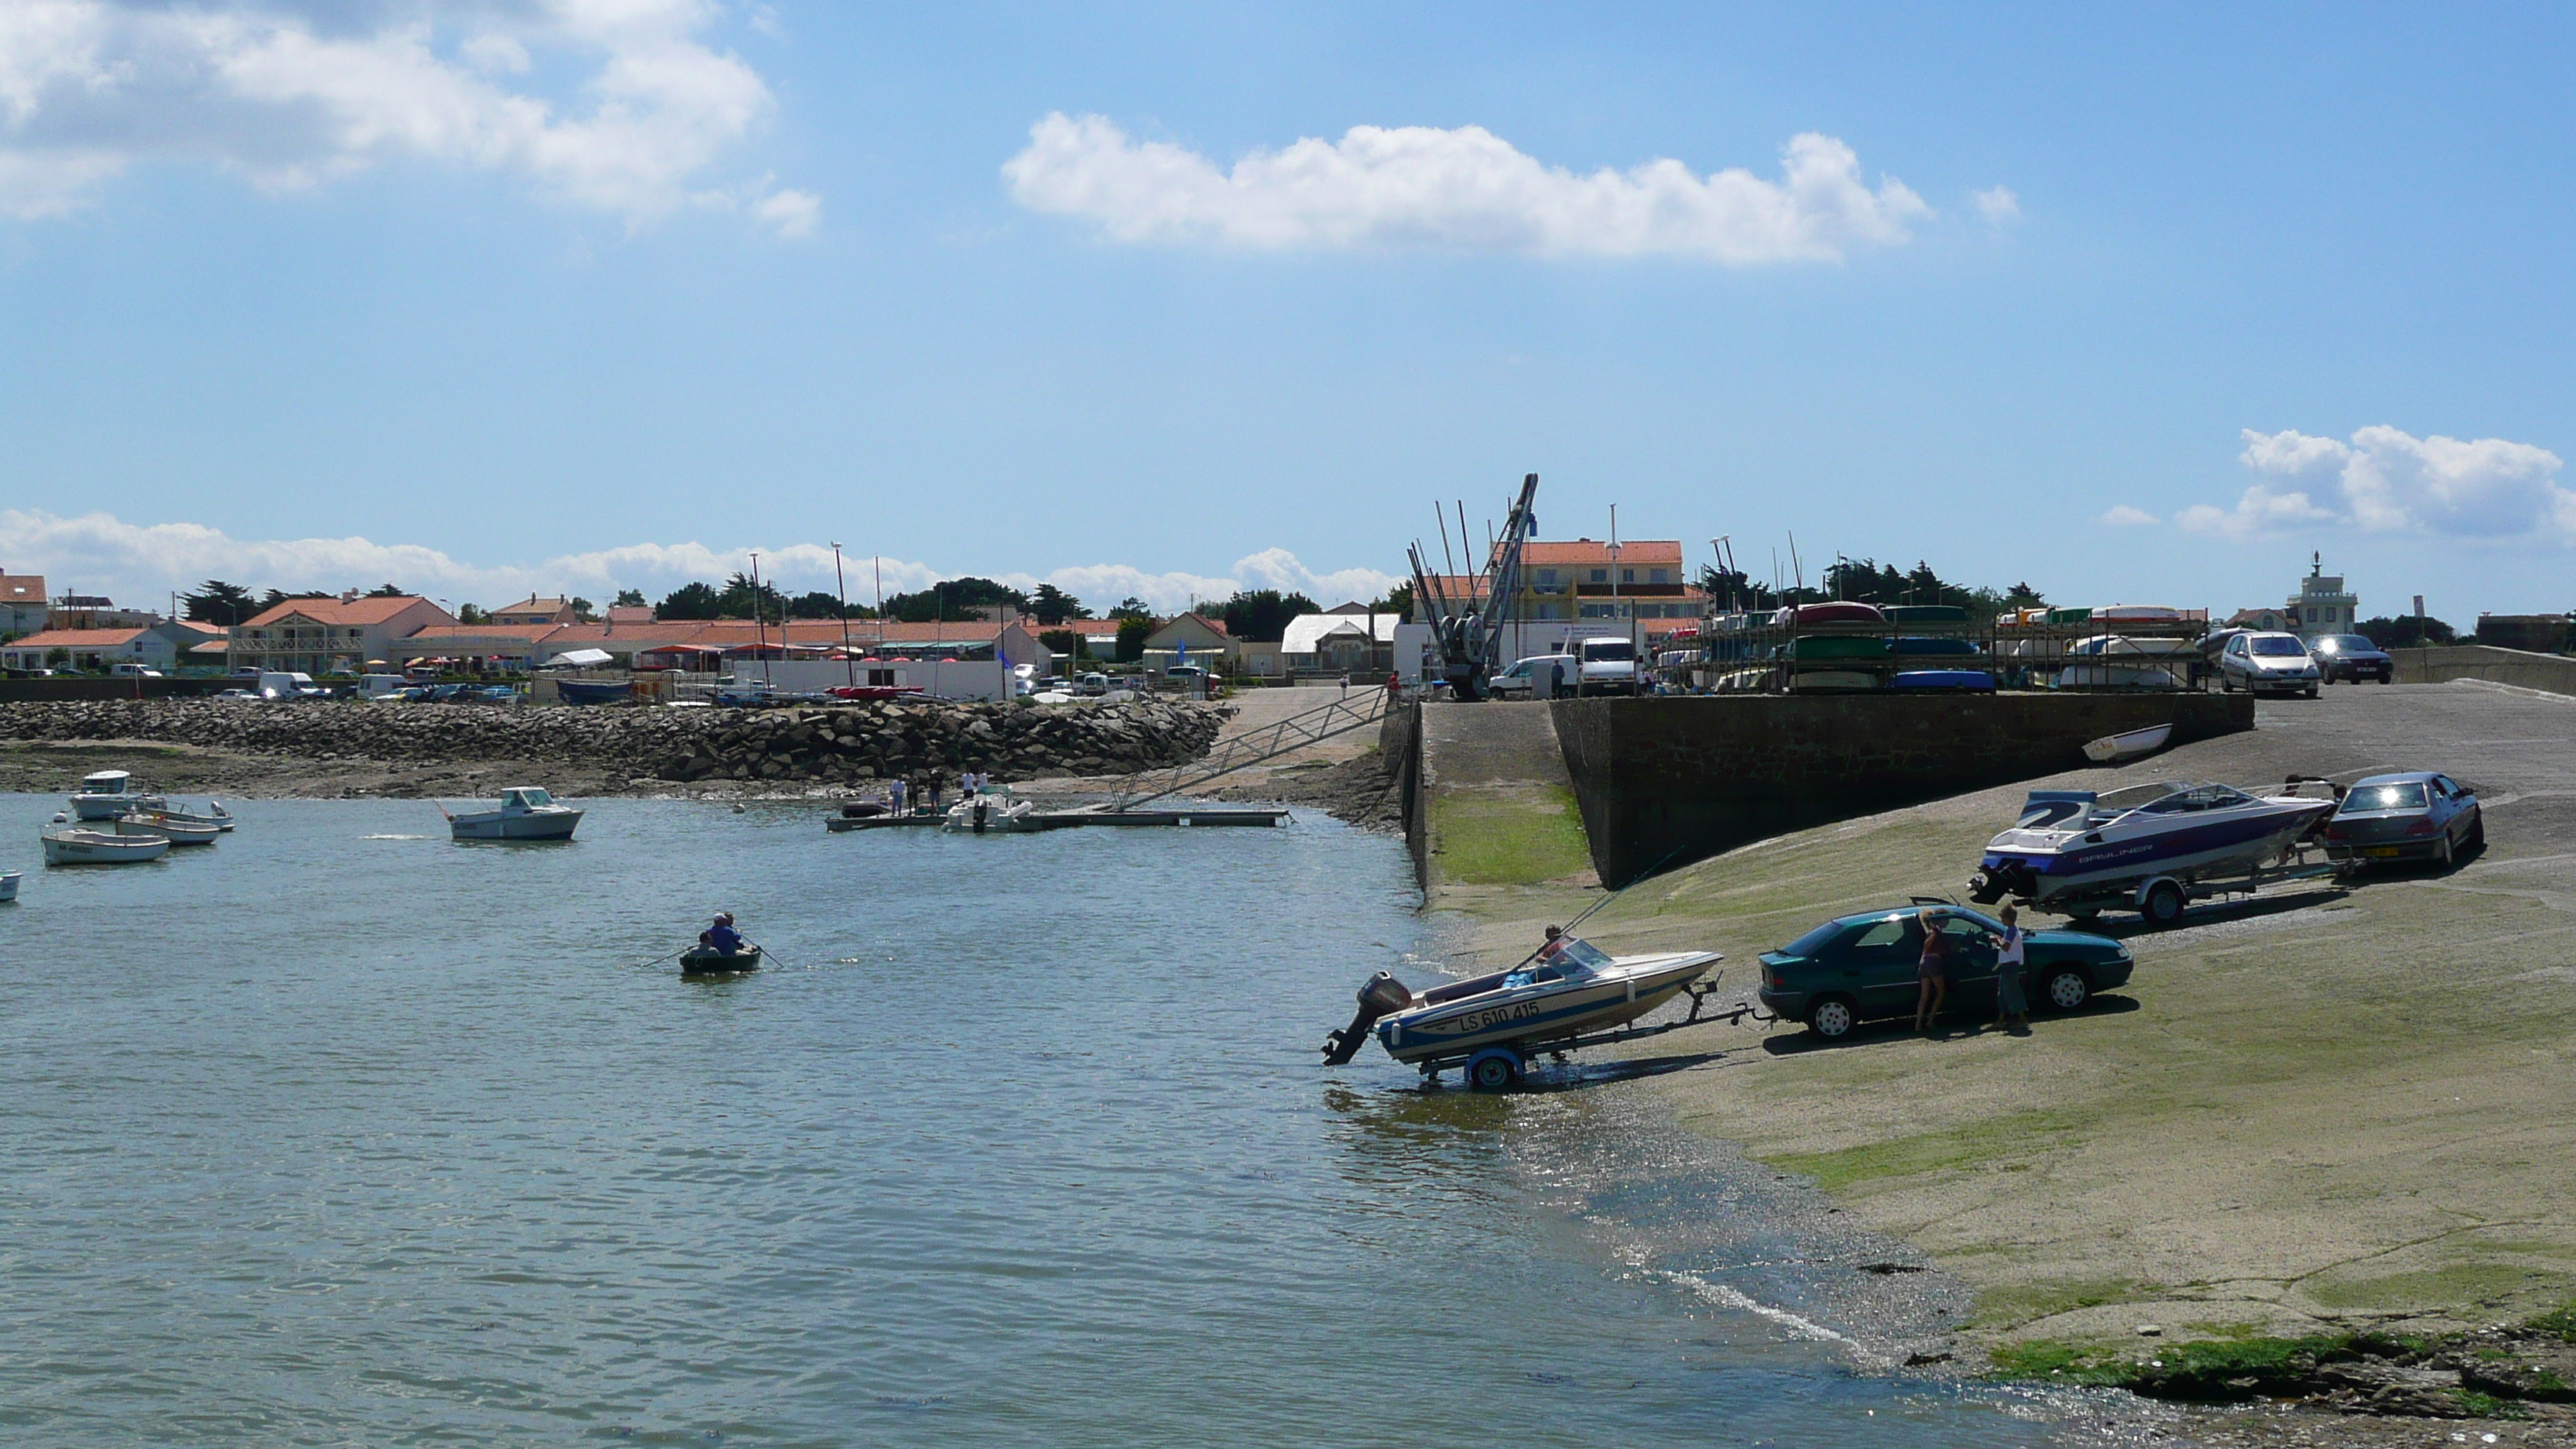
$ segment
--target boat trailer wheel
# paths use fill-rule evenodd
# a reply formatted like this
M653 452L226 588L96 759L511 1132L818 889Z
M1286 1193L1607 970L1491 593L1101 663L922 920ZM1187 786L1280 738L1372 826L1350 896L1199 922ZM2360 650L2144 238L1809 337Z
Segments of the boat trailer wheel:
M1489 1048L1473 1054L1466 1064L1465 1075L1471 1088L1484 1092L1497 1092L1507 1090L1516 1085L1521 1075L1522 1061L1516 1053L1504 1048Z

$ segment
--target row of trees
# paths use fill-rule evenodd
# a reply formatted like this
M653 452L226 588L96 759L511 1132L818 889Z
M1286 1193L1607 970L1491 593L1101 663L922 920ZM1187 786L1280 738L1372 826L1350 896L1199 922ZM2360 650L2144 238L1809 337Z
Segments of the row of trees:
M1982 586L1964 586L1943 579L1923 560L1907 571L1869 559L1843 559L1827 567L1818 586L1775 588L1752 581L1746 574L1703 565L1696 582L1720 610L1761 611L1800 604L1838 600L1878 604L1926 604L1958 606L1976 617L1992 617L2008 610L2045 606L2044 596L2024 581L2001 591Z

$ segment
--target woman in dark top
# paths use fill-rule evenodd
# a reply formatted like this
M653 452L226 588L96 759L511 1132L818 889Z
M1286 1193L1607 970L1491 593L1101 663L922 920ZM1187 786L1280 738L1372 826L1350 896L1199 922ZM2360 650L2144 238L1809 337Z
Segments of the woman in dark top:
M1918 1031L1925 1029L1935 1021L1946 998L1949 943L1941 931L1939 917L1928 909L1919 914L1923 935L1923 945L1918 967L1918 1008L1915 1026Z

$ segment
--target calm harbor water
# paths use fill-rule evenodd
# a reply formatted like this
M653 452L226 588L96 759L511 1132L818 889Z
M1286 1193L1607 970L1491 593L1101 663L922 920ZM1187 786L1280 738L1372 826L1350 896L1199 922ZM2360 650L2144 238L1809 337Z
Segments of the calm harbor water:
M2051 1443L2052 1428L2001 1398L1852 1372L1836 1348L1707 1284L1606 1249L1545 1135L1582 1130L1579 1093L1505 1100L1423 1092L1373 1048L1351 1070L1320 1072L1312 1048L1364 973L1426 948L1401 847L1312 817L1283 830L1082 832L978 839L917 832L825 836L814 809L598 801L570 847L457 846L425 802L248 802L223 843L146 867L45 869L34 836L59 800L0 796L0 866L28 872L0 927L11 946L0 1045L0 1435L25 1443L390 1444L581 1442L988 1445L1597 1443L1965 1446ZM684 982L664 963L721 906L787 964L738 982Z

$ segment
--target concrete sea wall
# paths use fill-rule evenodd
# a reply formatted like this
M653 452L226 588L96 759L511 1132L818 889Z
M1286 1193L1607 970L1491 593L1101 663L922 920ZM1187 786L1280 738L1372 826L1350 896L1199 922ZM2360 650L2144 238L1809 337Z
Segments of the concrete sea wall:
M2129 695L2104 693L1917 697L1886 695L1802 696L1730 695L1557 701L1551 705L1597 873L1611 887L1776 834L2085 766L2082 745L2096 738L2170 723L2175 746L2254 727L2252 698L2211 694Z
M2576 696L2576 658L2494 647L2474 645L2400 649L2391 650L2397 683L2440 683L2466 678Z

